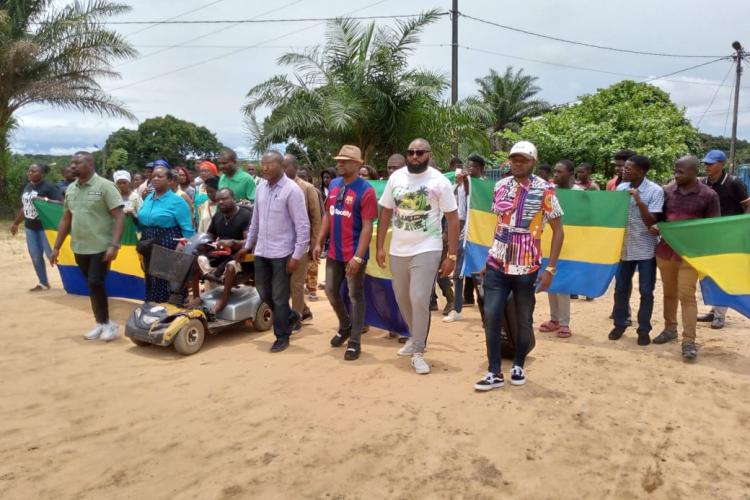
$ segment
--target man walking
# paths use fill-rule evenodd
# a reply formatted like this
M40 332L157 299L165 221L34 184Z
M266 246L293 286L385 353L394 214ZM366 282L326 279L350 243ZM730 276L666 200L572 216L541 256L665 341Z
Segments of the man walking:
M262 182L258 187L256 201L246 242L243 249L238 252L234 260L242 263L246 254L254 249L255 257L255 282L262 300L272 308L274 332L276 339L271 348L271 352L280 352L288 347L291 333L290 322L290 277L297 269L300 261L309 250L310 226L306 210L304 195L298 185L284 174L283 157L278 151L269 151L264 154L261 160L262 171L266 182Z
M710 150L703 159L706 176L702 181L716 192L719 198L721 216L739 215L745 213L750 213L750 199L747 188L741 180L725 171L724 166L727 157L722 150ZM720 329L724 327L727 307L715 305L709 313L698 316L697 321L702 322L710 322L713 329Z
M96 320L96 326L83 336L88 340L100 339L108 342L115 339L118 334L118 325L110 320L108 306L108 299L105 286L105 279L111 263L117 256L124 227L123 201L119 191L112 182L95 174L93 156L87 152L78 152L73 157L70 167L78 180L67 187L64 200L64 212L58 228L57 238L50 256L50 262L53 266L57 264L60 250L67 236L71 236L71 247L77 264L87 282L92 309Z
M305 200L306 211L310 228L310 239L308 243L312 251L321 227L321 208L317 191L313 185L301 179L298 175L298 165L296 157L290 154L285 154L283 164L286 176L293 180L302 190ZM302 322L313 318L312 313L305 302L305 283L310 263L310 254L305 254L300 261L297 268L291 277L290 290L292 301L292 309L300 319L296 320L292 326L295 331L301 329Z
M380 199L381 211L378 224L377 241L377 262L380 267L385 267L386 260L385 243L387 232L392 220L393 228L390 249L390 264L393 288L400 311L409 328L411 338L398 353L402 356L411 356L411 363L418 374L429 374L430 367L423 357L430 325L430 298L439 266L441 276L447 277L453 272L457 258L458 226L457 206L450 182L437 170L428 166L431 156L431 146L425 139L415 139L409 146L407 153L407 168L397 170L391 175ZM447 257L440 263L443 246L441 219L445 216L448 226Z
M652 340L656 344L661 344L678 339L677 307L679 302L682 313L683 334L682 355L685 360L693 360L697 358L696 335L697 305L695 296L698 274L692 267L673 251L666 241L661 240L656 248L656 259L663 285L665 330ZM674 168L674 181L664 188L664 206L662 219L668 222L674 221L715 217L720 216L719 196L709 187L698 180L699 161L695 156L683 156L676 161ZM659 234L658 225L653 225L651 234Z
M629 191L630 197L628 219L620 262L618 267L615 287L614 310L614 327L607 337L611 340L617 340L621 338L628 324L630 298L634 273L638 270L640 301L638 316L638 345L645 346L650 344L651 319L654 302L653 294L656 281L656 269L655 250L659 238L649 232L649 228L655 224L663 209L664 201L664 191L660 186L645 177L650 167L650 161L646 156L633 155L626 161L623 172L623 182L617 187L617 191Z
M339 322L337 334L330 340L331 346L338 347L348 340L345 360L357 360L361 351L361 337L365 316L365 302L363 285L374 221L377 217L377 198L373 187L365 180L359 177L359 169L363 163L360 150L357 146L344 145L336 157L338 176L330 183L321 229L316 241L312 259L317 261L320 257L325 239L330 236L326 264L326 294ZM351 304L351 315L347 310L339 290L345 278L347 282L348 294Z
M493 210L497 215L497 223L494 233L493 242L488 254L484 288L485 328L488 364L488 374L474 385L476 390L485 391L504 386L504 379L501 369L501 338L500 331L509 294L513 291L517 320L518 333L511 379L511 385L523 385L526 380L524 364L533 330L533 315L535 303L535 287L540 291L548 290L556 271L556 266L564 238L561 218L563 214L553 186L539 177L531 174L537 159L537 148L530 142L522 141L515 144L510 151L511 176L500 180L495 186ZM540 241L545 222L550 222L553 233L549 261L544 271L539 275L542 255Z
M231 189L234 194L235 200L241 203L253 202L255 198L256 184L252 176L244 170L238 168L237 161L237 155L233 150L226 148L220 154L217 162L222 174L219 180L219 189L227 188Z

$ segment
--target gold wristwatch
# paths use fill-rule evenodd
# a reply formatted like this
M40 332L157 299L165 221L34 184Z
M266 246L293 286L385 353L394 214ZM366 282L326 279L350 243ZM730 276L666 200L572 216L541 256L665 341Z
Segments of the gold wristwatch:
M556 268L554 267L549 267L549 266L545 268L545 271L549 272L552 276L555 276L557 272Z
M362 258L355 255L352 259L353 260L359 264L361 264L365 261Z
M448 254L447 257L450 260L456 262L457 260L457 255L455 254Z

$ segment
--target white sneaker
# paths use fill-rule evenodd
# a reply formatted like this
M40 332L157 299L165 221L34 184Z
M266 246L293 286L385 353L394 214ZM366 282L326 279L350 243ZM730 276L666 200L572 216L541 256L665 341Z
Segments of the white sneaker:
M524 385L526 381L525 371L521 366L513 365L511 372L511 378L510 383L517 386Z
M412 355L411 362L412 367L414 368L417 374L426 374L430 373L430 367L424 358L422 353L417 353Z
M118 332L119 328L118 325L110 320L107 324L104 325L101 333L100 340L107 342L114 340L118 337Z
M421 349L418 349L414 341L410 339L406 343L398 352L398 356L410 356L421 353Z
M103 324L97 323L95 327L83 336L87 340L95 340L99 338L103 331L105 325Z
M475 390L480 391L488 391L493 389L502 387L504 384L504 379L502 373L498 375L488 372L484 378L477 382L474 386Z
M442 321L448 323L449 323L462 320L462 314L458 312L454 311L451 311L447 316L443 317Z

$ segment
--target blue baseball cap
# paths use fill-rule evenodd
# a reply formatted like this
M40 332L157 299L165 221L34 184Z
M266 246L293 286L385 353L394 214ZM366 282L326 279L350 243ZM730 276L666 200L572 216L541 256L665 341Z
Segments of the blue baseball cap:
M721 162L722 163L726 162L727 157L723 151L716 149L709 151L703 159L703 164L712 164Z

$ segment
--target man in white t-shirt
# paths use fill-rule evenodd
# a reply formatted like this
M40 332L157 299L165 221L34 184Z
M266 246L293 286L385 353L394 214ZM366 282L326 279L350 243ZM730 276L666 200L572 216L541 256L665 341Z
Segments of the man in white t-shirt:
M386 260L385 243L387 231L392 222L393 227L390 248L390 265L393 288L400 311L408 325L412 337L398 353L402 356L411 356L411 363L418 374L427 374L431 369L423 357L430 324L429 302L438 268L441 276L448 277L453 272L457 256L459 226L456 201L449 181L436 169L428 166L431 159L431 146L425 139L414 139L407 150L407 168L395 171L390 177L379 202L382 208L378 223L377 240L377 262L380 267L385 267ZM441 220L444 215L448 224L448 249L446 258L440 263L443 245Z

